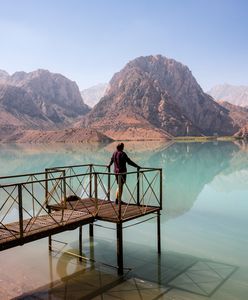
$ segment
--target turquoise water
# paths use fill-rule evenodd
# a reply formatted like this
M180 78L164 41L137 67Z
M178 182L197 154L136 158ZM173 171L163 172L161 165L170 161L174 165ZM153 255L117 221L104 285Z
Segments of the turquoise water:
M159 260L156 251L156 218L124 230L124 265L129 268L128 275L159 283L168 289L163 299L203 299L207 297L211 299L247 299L248 291L248 262L247 258L248 248L248 146L243 143L222 142L208 143L178 143L174 144L144 143L126 143L126 151L132 159L140 165L148 167L163 167L163 208L161 220L162 242L162 254ZM45 146L31 145L0 145L0 156L1 176L20 173L40 171L47 167L72 164L91 163L89 162L108 164L115 145L66 145L62 144ZM23 262L20 268L25 274L26 270L40 270L43 275L49 273L42 264L30 262L30 256L43 257L47 261L47 241L43 240L38 242L2 252L0 258L8 277L9 263L5 258L17 260L16 253L21 257ZM94 256L96 260L112 265L116 265L115 256L115 231L99 227L95 227ZM59 238L66 241L69 247L76 249L78 245L77 231L62 234ZM36 281L36 285L29 284L24 288L19 277L21 287L18 293L29 292L34 288L48 283L52 276L45 280L45 276L40 276ZM85 235L84 251L86 255L90 253L90 244L87 233ZM61 277L55 265L54 278Z

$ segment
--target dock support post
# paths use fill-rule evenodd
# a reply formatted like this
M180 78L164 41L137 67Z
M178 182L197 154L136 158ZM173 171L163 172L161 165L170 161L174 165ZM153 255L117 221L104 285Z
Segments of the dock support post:
M162 207L163 203L162 205L163 199L163 185L162 187L163 180L162 173L162 169L159 170L160 176L159 174L160 186L159 200L160 204L160 210L162 210Z
M50 234L48 237L48 245L49 251L52 251L52 237Z
M93 238L94 234L94 232L93 223L89 223L89 234L90 238Z
M160 211L158 211L157 214L157 250L160 255L161 253L161 235L160 220Z
M82 226L79 226L79 252L80 258L79 256L79 261L82 262Z
M48 247L49 251L52 251L52 235L49 235L48 238ZM50 214L51 213L51 209L49 205L48 207L48 213Z
M123 233L122 222L118 222L117 225L117 259L118 275L123 275Z

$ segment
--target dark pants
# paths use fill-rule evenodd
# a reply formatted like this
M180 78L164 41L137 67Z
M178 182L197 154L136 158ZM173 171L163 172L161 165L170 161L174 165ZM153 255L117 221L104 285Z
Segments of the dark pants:
M121 178L121 182L123 185L126 181L126 174L120 175L122 174L118 175L115 175L117 183L118 185L118 179L119 181L118 177L120 176Z

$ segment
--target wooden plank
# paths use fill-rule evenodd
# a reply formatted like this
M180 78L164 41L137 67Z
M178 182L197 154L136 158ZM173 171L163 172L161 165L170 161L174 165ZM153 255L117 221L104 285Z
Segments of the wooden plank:
M0 250L6 249L18 245L44 237L48 236L57 232L61 232L69 229L73 229L84 224L88 224L92 222L96 219L116 223L120 221L118 218L118 204L108 200L91 198L87 198L76 201L67 202L67 209L62 210L61 206L57 205L53 207L54 211L50 214L39 216L36 218L28 219L23 221L24 236L21 240L20 235L20 227L19 222L15 222L5 225L8 229L0 228ZM121 204L122 222L132 220L160 210L160 207L146 206L140 206L133 204Z
M91 214L88 214L84 212L68 210L63 211L56 211L52 213L52 217L49 215L43 215L36 218L28 219L23 221L24 234L22 239L20 236L19 228L19 222L15 222L5 225L6 229L2 227L0 230L0 250L9 248L8 245L3 245L9 242L9 246L17 245L22 244L24 240L30 241L38 239L42 236L43 237L47 236L53 232L61 232L73 227L78 227L81 223L81 225L90 223L95 221Z

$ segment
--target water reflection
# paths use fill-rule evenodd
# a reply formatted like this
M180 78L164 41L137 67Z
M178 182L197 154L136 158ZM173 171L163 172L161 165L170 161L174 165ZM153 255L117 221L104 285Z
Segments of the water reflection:
M212 181L218 174L222 173L229 168L230 170L230 164L235 155L239 152L239 147L233 143L206 143L202 144L198 143L191 143L187 144L183 143L177 143L164 151L156 152L148 161L149 166L153 165L162 166L164 169L164 201L166 209L166 214L168 218L174 217L184 213L192 207L198 196L203 189L205 185Z
M126 142L125 146L130 156L141 165L151 167L162 167L164 171L163 183L164 191L164 202L167 218L172 218L190 210L205 185L212 181L219 174L233 174L238 171L245 170L245 175L248 168L248 159L246 153L248 152L246 144L239 142L233 143L227 142L211 143L180 143L144 142ZM111 155L115 148L116 143L106 145L102 144L90 144L68 145L64 144L36 145L32 144L8 145L6 144L0 145L0 155L1 175L8 175L42 171L48 167L72 164L95 163L104 164L108 164ZM216 180L218 187L221 187L220 181ZM229 189L233 185L228 185ZM225 187L227 183L223 183Z
M248 276L247 253L248 249L247 234L246 230L248 225L247 217L248 209L247 199L248 161L248 146L242 142L194 143L185 143L165 144L153 143L126 143L126 149L131 158L141 165L149 167L162 167L164 171L163 186L164 209L162 219L162 255L159 260L156 252L155 219L139 225L125 229L125 266L131 267L132 271L129 275L162 284L166 289L166 295L186 299L203 299L207 297L218 300L223 299L246 299L248 291L247 280ZM39 171L54 165L77 164L92 162L97 163L108 163L116 143L106 145L54 145L44 146L36 145L0 146L0 159L2 175L17 173ZM115 234L111 231L96 229L95 259L115 266L116 262ZM58 256L53 262L55 280L62 277L61 288L69 288L68 280L72 277L64 275L73 273L78 267L73 266L69 269L63 265L57 268ZM71 249L78 249L78 237L69 232L65 235ZM4 259L5 252L1 253L0 263L6 272L11 256L7 250L9 260ZM74 276L72 289L76 288L75 282L80 284L76 287L84 285L83 276L79 276L79 280ZM92 268L88 274L91 279L100 277L98 270ZM84 239L84 253L89 257L89 247ZM26 265L30 263L24 252L22 258ZM202 280L188 282L189 276ZM14 257L21 250L16 249L13 253ZM116 279L114 275L111 280L117 285ZM43 249L47 254L46 240ZM108 294L113 296L116 291L112 286L112 294ZM60 287L55 290L57 296ZM30 253L33 247L30 243ZM185 295L182 290L188 290ZM43 280L40 286L45 284ZM80 295L80 289L76 289ZM32 273L32 263L30 269Z

